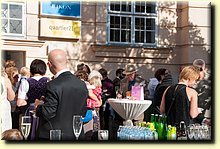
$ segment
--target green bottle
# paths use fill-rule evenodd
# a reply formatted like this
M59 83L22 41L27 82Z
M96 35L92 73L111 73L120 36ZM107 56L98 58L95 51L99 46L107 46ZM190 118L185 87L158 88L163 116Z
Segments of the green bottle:
M155 121L154 119L155 123L155 129L158 130L158 114L155 114Z
M163 139L166 140L167 140L168 137L167 136L168 131L167 120L167 116L165 115L163 119L163 127L164 125L163 132Z
M164 133L163 135L164 131L164 127L163 120L163 116L161 115L159 115L158 127L157 128L158 136L159 140L164 140Z
M155 115L153 114L151 114L151 118L150 122L153 123L155 129Z

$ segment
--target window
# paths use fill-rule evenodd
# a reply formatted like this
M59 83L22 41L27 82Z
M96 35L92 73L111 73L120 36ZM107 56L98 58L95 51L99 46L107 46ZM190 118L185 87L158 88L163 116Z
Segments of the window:
M157 34L156 25L156 20L157 16L156 9L156 4L155 2L135 1L136 2L128 1L129 2L124 1L122 2L109 2L108 13L108 42L111 43L119 43L124 44L122 43L130 44L135 45L133 44L148 45L155 46L156 44L156 32Z
M24 35L24 27L25 23L24 22L24 3L17 3L10 2L6 3L2 3L1 6L1 16L2 34L5 35Z

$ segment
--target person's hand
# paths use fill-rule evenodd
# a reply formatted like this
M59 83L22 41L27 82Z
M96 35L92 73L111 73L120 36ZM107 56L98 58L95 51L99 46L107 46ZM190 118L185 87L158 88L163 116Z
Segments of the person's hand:
M38 105L41 105L45 102L42 100L36 99L34 103L35 111Z
M211 119L204 118L202 122L202 124L210 126L211 124Z
M44 101L45 97L46 96L41 96L40 100Z
M102 105L102 100L98 100L98 107L101 107Z
M122 99L122 96L119 92L116 96L116 98L121 99Z

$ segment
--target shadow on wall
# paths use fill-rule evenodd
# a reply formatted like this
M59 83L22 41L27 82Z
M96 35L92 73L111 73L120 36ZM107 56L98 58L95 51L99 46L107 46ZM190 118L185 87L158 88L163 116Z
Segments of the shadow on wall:
M97 41L93 37L101 36L99 37L106 37L107 33L106 29L104 33L99 30L95 30L100 26L97 26L97 28L92 27L87 33L83 33L83 28L82 31L83 36L88 36L90 40L85 42L89 43L85 45L81 45L80 50L81 48L80 59L89 63L92 62L97 62L101 67L105 67L105 63L108 62L108 68L111 68L110 72L115 70L116 68L112 67L115 66L115 63L118 63L119 67L124 67L125 63L134 63L138 62L139 63L138 67L142 67L143 64L147 65L148 72L151 71L151 72L156 71L155 64L164 65L162 64L176 63L173 58L178 59L178 57L173 50L179 50L176 48L166 53L166 59L162 58L164 50L162 48L159 53L157 51L150 53L154 56L152 58L140 57L145 49L141 48L137 48L123 47L126 49L125 56L117 57L113 57L109 56L107 52L105 56L101 57L95 55L95 51L93 51L93 47L91 45ZM176 9L169 9L172 7L176 7L176 2L160 2L159 5L160 9L158 14L164 14L159 16L158 16L160 21L158 23L158 46L165 46L169 48L171 47L180 46L176 44L178 39L181 36L176 27L178 19L182 19L178 15ZM188 22L189 26L189 36L188 41L190 41L191 46L195 45L197 46L201 46L204 51L210 53L210 49L205 48L204 38L201 35L201 31L196 25L191 22ZM83 12L85 16L91 12L86 10L84 7ZM99 13L99 18L104 17L106 18L105 13ZM118 55L121 54L120 49L118 49ZM131 55L138 56L136 57L128 57ZM81 43L84 42L82 37ZM93 23L89 21L85 23ZM111 63L114 65L111 66Z
M104 51L104 56L96 56L96 52L91 45L97 43L102 43L103 42L97 41L97 37L103 37L107 39L106 37L108 33L106 27L103 31L98 29L102 27L100 22L92 22L93 20L97 20L97 18L106 18L107 13L98 13L98 16L93 16L92 15L93 19L89 18L87 20L83 20L82 25L91 24L84 27L90 28L86 30L82 27L82 36L79 41L80 45L79 48L81 51L80 56L80 60L89 64L92 69L99 67L108 68L107 72L108 71L111 76L115 76L115 72L117 68L124 68L127 63L136 63L139 71L138 72L140 75L145 76L144 74L152 74L158 69L157 65L167 67L166 65L171 63L178 64L175 60L181 59L182 55L176 55L174 50L179 50L178 46L180 47L186 44L191 46L190 47L198 48L197 52L200 54L200 52L207 52L208 55L210 55L211 51L204 38L200 29L197 25L192 22L181 22L183 18L181 12L180 14L181 4L185 5L187 2L182 3L170 2L159 2L159 10L158 14L159 20L157 28L158 28L158 46L163 46L174 49L165 51L166 57L164 59L164 50L159 48L159 52L154 50L150 53L154 57L147 58L141 56L146 49L142 48L134 48L126 46L122 48L113 47L115 53L116 51L116 56L110 56L106 51L110 48L100 49ZM199 102L200 107L205 108L209 107L211 99L211 91L206 89L211 85L211 81L209 76L205 81L200 83L200 90L196 90L199 92ZM83 7L82 14L86 16L90 16L91 11L88 10L92 8ZM182 35L184 34L180 31L184 29L180 27L184 24L186 24L186 34ZM85 3L95 5L101 3L89 2ZM197 55L192 55L191 59L195 59ZM94 28L95 23L98 27ZM108 22L103 22L101 23L105 24ZM186 39L184 35L187 35ZM177 76L179 74L174 74ZM175 72L179 72L178 70Z
M166 64L175 63L173 58L178 59L179 56L175 54L174 50L178 50L178 48L171 50L167 50L166 54L166 58L164 58L164 50L162 49L158 51L154 50L150 53L152 57L148 58L141 56L146 49L142 48L138 48L124 47L125 51L124 56L118 56L113 57L109 56L107 52L105 56L99 57L101 56L95 56L96 51L94 51L91 45L97 42L97 39L94 37L103 37L106 39L107 34L107 30L102 31L99 28L103 27L100 22L96 23L92 21L98 18L106 18L107 13L103 12L104 13L98 13L97 17L92 15L93 19L89 18L85 20L82 20L81 39L77 42L79 43L78 48L81 52L80 53L80 61L88 63L98 63L101 67L105 67L105 63L109 62L108 63L108 68L111 68L110 72L116 70L114 69L118 69L114 67L116 62L120 68L124 68L126 63L138 63L138 68L143 67L143 65L147 65L147 72L153 73L156 69L155 64L161 65ZM158 28L158 46L165 46L169 48L179 46L177 42L181 36L180 33L176 27L179 25L178 22L181 18L177 12L177 9L169 9L172 8L176 8L176 2L159 2L159 10L158 14L159 20L157 28ZM201 46L203 51L210 53L210 49L205 46L204 39L201 35L201 31L196 25L191 22L188 22L189 29L188 36L188 40L192 45ZM86 4L82 10L82 16L90 16L91 11L91 7L86 7L87 4L95 6L103 4L103 5L107 4L104 2L81 2ZM118 55L121 54L121 49L118 49ZM92 7L98 10L99 7ZM96 28L94 27L95 23L97 26ZM90 28L85 30L85 27ZM108 22L104 22L105 25Z

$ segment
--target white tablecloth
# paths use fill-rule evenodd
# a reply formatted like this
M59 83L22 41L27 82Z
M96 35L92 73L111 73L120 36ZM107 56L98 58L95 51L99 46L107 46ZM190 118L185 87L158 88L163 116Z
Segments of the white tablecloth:
M148 109L148 108L152 103L152 101L150 100L136 100L120 99L116 99L110 98L112 99L108 99L109 103L112 107L120 116L126 120L131 120L136 118L146 110Z

